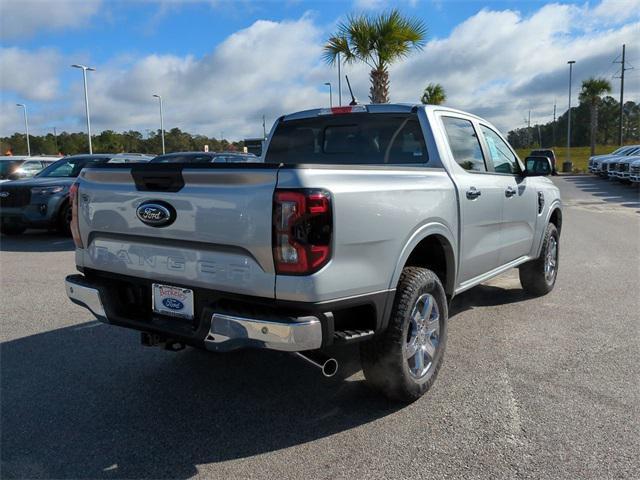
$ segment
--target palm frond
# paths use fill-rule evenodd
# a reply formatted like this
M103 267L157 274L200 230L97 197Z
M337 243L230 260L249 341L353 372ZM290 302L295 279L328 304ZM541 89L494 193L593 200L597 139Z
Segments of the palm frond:
M596 104L600 101L601 97L604 93L609 93L612 89L611 84L606 78L600 78L592 77L583 81L581 90L579 96L579 100L584 103Z
M421 49L426 41L427 29L425 25L421 20L404 17L398 10L394 10L375 16L361 14L349 16L346 21L338 25L337 33L330 37L324 48L323 57L327 63L334 64L339 53L344 56L345 63L360 61L376 69L384 68L398 59L406 57L414 49Z
M334 65L339 55L341 55L344 62L347 63L352 63L355 59L354 53L351 51L347 37L337 35L329 38L329 39L323 48L322 56L325 62L331 65Z

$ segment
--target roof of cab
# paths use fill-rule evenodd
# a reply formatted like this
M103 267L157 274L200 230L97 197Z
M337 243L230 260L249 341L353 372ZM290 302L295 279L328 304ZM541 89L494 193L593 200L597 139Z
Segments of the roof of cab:
M367 113L408 113L415 109L423 109L427 111L444 111L467 115L479 119L476 115L452 108L439 105L426 105L419 103L391 103L387 104L357 104L358 108L362 106L366 107ZM284 115L281 119L285 121L315 117L329 109L326 108L317 108ZM332 107L335 108L346 108L348 105L340 107Z

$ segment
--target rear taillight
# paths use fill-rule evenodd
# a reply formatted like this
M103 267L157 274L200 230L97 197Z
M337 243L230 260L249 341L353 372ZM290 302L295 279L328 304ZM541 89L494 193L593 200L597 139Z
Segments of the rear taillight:
M78 203L78 194L79 186L77 182L70 187L69 193L71 204L71 210L72 216L70 226L70 228L75 246L78 248L83 248L83 245L79 230Z
M334 107L322 109L318 112L318 115L340 115L354 113L365 113L368 111L366 105L354 105L352 106L344 106Z
M332 225L332 219L331 198L328 192L316 190L306 190L276 190L274 194L273 215L273 255L276 273L292 275L307 275L317 271L327 264L331 257Z

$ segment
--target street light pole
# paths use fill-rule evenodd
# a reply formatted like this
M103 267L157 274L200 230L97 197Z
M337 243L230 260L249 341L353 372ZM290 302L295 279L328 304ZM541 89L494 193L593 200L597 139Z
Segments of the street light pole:
M332 86L330 82L325 82L324 85L329 86L330 100L330 107L333 107L332 100Z
M87 82L87 78L86 71L95 71L95 69L91 67L83 65L77 64L73 64L72 67L82 69L83 73L84 90L85 100L86 119L87 125L87 130L89 150L89 154L92 154L92 141L91 136L90 115L89 102L88 95Z
M25 104L16 104L16 106L21 107L23 108L24 114L25 131L26 135L27 150L28 156L31 156L30 143L29 137L28 120L27 113L27 109Z
M164 136L163 115L163 107L162 98L160 95L154 94L153 97L159 98L160 118L161 133L162 151L163 156L165 153L165 140Z
M569 65L569 86L568 109L568 122L567 145L567 158L566 162L569 164L568 167L571 168L571 155L570 151L571 143L571 98L572 76L572 67L576 62L573 60L567 62Z
M338 90L339 102L339 106L342 106L341 91L341 70L340 53L337 54L338 72Z

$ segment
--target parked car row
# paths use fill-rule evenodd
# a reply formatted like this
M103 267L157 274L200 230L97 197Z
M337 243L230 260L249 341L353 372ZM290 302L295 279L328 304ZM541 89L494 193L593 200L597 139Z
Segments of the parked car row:
M604 178L616 179L625 182L640 183L640 145L631 145L622 147L607 155L598 155L590 158L588 168L589 172L600 176Z
M154 157L140 154L95 154L93 155L77 155L65 157L51 164L32 177L5 182L0 185L0 231L4 234L11 235L20 234L28 228L56 229L64 234L70 234L71 209L69 198L69 189L82 169L87 166L93 166L108 163L122 163L145 162L149 161Z
M78 155L70 156L60 159L49 157L1 157L0 164L2 175L0 189L0 231L7 235L17 235L22 233L28 228L54 229L66 235L70 234L71 208L69 197L69 190L82 169L106 164L150 162L157 163L240 163L260 162L260 157L251 154L228 152L179 152L155 157L137 153Z

